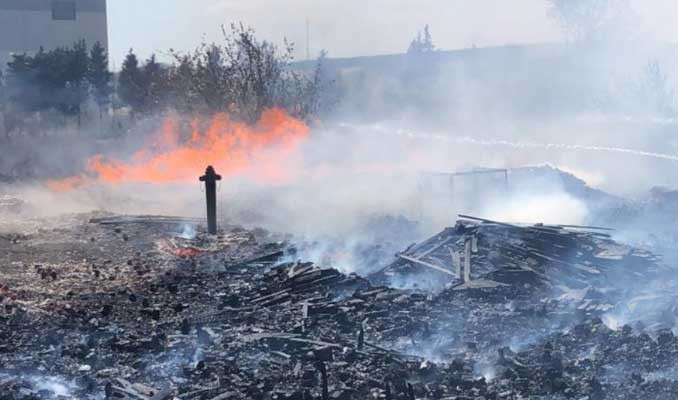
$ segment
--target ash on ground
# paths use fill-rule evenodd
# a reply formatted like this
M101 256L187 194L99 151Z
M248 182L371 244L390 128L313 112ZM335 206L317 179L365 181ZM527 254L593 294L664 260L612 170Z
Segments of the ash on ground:
M364 277L294 259L299 254L289 242L263 231L229 227L213 238L194 228L199 221L168 217L96 215L64 216L37 229L0 233L0 399L410 399L678 399L678 339L674 336L678 307L674 294L675 272L652 253L614 242L606 230L586 227L508 224L466 217L433 237L397 252L395 261Z

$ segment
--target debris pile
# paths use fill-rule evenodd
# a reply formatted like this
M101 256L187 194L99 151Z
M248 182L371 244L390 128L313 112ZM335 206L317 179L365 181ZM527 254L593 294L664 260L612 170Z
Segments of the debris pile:
M678 397L678 340L667 327L614 324L609 321L628 286L621 283L666 273L659 260L648 253L614 243L604 231L560 226L521 226L465 219L432 238L397 254L400 259L369 279L293 259L292 245L264 232L232 227L213 237L199 230L186 236L184 220L151 217L77 216L72 222L30 235L17 242L0 241L0 261L3 265L0 292L0 399L245 399L488 399L669 399ZM405 274L413 280L422 269L445 277L447 287L435 292L388 287L388 281ZM672 311L670 307L660 313L669 321Z
M543 287L568 287L574 289L596 286L609 286L612 279L627 277L631 280L639 273L646 277L655 275L662 269L658 257L646 251L619 244L612 240L607 228L541 224L525 226L510 224L462 215L462 219L454 227L446 229L421 243L412 245L404 251L396 254L397 260L371 276L372 280L387 284L395 277L401 280L408 275L418 276L423 268L438 272L438 282L444 282L456 289L503 286L508 285Z

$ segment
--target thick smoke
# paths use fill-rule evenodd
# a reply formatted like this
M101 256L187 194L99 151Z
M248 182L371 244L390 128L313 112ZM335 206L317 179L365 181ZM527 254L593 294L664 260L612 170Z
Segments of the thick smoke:
M672 186L678 177L678 147L671 138L675 125L675 105L671 94L675 79L671 74L676 61L669 46L649 40L644 34L623 34L633 13L626 14L611 28L594 37L578 37L564 44L496 47L350 60L328 60L326 74L334 79L342 100L322 124L312 124L310 135L296 152L273 165L290 178L280 182L262 182L252 177L263 172L265 162L254 163L246 173L230 176L219 184L220 216L226 221L295 234L300 242L318 244L307 248L312 259L323 260L322 254L352 254L339 265L366 264L354 255L382 242L396 250L454 223L457 214L462 213L515 222L593 223L620 197L643 198L654 185ZM71 176L82 172L86 160L96 153L128 161L163 124L163 118L141 118L116 136L106 135L106 128L85 127L78 137L57 132L45 138L14 138L3 153L0 173L18 181L5 191L25 199L32 208L28 216L97 210L125 213L204 215L202 194L197 178L206 166L194 165L195 184L92 184L62 194L48 190L41 184L48 178ZM448 174L479 168L508 169L508 182L478 175L455 178L451 188ZM553 168L571 172L587 182L573 181L568 175L554 172ZM585 182L610 194L606 197L586 186ZM406 222L379 225L384 218ZM560 21L575 25L591 22L585 21ZM194 115L180 116L189 121ZM629 22L641 26L639 19Z

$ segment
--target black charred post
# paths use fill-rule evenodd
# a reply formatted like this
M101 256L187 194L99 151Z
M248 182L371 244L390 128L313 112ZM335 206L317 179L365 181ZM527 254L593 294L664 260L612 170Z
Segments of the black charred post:
M387 382L386 381L385 390L385 400L393 400L390 384Z
M319 361L317 362L316 363L316 367L319 371L321 375L322 395L322 399L325 400L329 400L329 391L328 382L327 369L324 361Z
M410 400L415 400L414 388L413 388L412 384L408 382L407 385L407 399Z
M362 325L361 324L358 336L357 347L358 350L361 351L363 350L364 342L364 329Z
M208 166L204 175L199 178L201 182L205 182L206 200L207 211L208 233L213 235L217 233L216 210L216 182L222 180L221 176L217 174L212 166Z

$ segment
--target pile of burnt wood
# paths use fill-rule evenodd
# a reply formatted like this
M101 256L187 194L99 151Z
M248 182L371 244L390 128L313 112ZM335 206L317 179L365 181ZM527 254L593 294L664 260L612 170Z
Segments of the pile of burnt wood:
M565 285L577 288L606 284L609 279L628 277L631 281L636 274L649 277L663 269L656 256L646 251L620 244L612 240L607 228L566 225L521 225L511 224L462 215L462 219L453 227L448 228L421 243L415 244L396 255L396 260L370 277L371 281L387 284L396 277L401 280L408 275L416 276L424 270L435 273L440 282L459 289L474 287L496 287L506 285Z
M134 280L121 280L122 287L107 286L95 296L64 292L53 312L38 314L12 298L11 290L0 291L0 399L124 399L147 400L192 399L220 400L229 399L505 399L670 399L678 397L678 340L671 331L671 307L663 310L664 328L611 323L624 290L631 291L667 271L653 255L612 242L607 231L592 228L535 225L521 226L465 218L454 227L398 254L399 260L369 279L299 261L290 261L284 244L263 244L242 230L224 236L220 243L229 243L233 256L219 258L219 246L201 236L174 244L190 253L169 245L166 252L142 254L143 264L158 270ZM436 292L395 288L382 284L403 275L415 280L423 269L439 275L449 287ZM105 264L100 267L101 274L115 273ZM118 224L105 225L102 229L120 229Z

